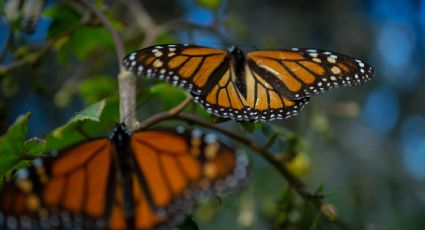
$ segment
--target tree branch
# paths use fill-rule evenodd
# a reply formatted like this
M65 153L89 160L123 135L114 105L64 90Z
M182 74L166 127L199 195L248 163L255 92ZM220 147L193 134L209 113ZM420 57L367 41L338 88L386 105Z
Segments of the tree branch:
M152 125L164 120L169 119L176 116L181 112L182 112L187 105L192 101L192 99L189 95L185 100L183 100L180 104L173 108L168 111L167 111L160 113L157 114L145 120L141 123L140 124L139 128L146 128Z

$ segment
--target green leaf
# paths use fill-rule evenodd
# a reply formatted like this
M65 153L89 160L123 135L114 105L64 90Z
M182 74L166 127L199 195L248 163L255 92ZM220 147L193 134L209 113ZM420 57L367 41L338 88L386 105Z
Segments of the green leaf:
M46 140L35 137L24 142L24 146L26 154L32 156L37 156L42 155L45 151L47 144Z
M79 90L81 95L83 99L86 104L92 104L106 97L114 94L117 90L116 80L113 78L109 76L105 75L100 75L102 76L97 76L93 77L83 80L80 84Z
M186 217L184 222L177 227L178 229L183 230L198 230L199 228L197 224L193 219L191 216L187 216L189 217Z
M27 168L31 166L33 162L32 160L22 160L12 166L7 170L1 174L0 175L0 189L1 191L1 186L3 182L6 182L10 181L15 172L19 169L23 168Z
M211 10L215 10L219 8L221 1L219 0L196 0L197 4L201 6Z
M109 134L110 129L115 126L119 119L119 102L118 97L112 97L105 99L98 102L75 114L69 121L69 122L51 132L46 136L47 144L46 151L59 150L83 140L85 140L101 133Z
M0 139L0 176L14 165L18 163L23 155L25 155L25 149L24 145L26 136L28 131L28 121L31 114L30 112L26 113L26 114L19 116L15 122Z
M94 104L79 112L75 113L73 117L70 121L71 122L89 120L91 120L99 122L100 121L100 117L104 109L106 104L106 100L102 100Z

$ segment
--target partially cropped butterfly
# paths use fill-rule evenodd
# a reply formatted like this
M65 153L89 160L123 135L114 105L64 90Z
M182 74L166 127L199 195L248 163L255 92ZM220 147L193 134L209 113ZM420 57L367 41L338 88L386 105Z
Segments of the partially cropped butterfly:
M167 229L182 218L195 197L219 194L236 188L247 179L247 162L245 157L216 139L212 134L202 134L200 130L187 131L179 127L176 131L166 130L153 130L130 133L122 123L113 132L109 138L101 138L78 144L62 152L57 156L35 161L31 169L22 169L17 172L17 178L5 184L0 192L0 229L7 229L161 229Z
M226 118L231 118L241 121L251 121L281 119L296 115L309 100L309 96L340 86L346 86L362 84L372 78L374 74L372 67L362 61L341 54L313 49L301 49L295 48L287 50L256 51L245 54L238 48L232 47L228 51L186 44L155 45L132 53L123 59L123 65L130 71L136 74L167 81L190 92L195 100L202 104L205 109L215 115Z

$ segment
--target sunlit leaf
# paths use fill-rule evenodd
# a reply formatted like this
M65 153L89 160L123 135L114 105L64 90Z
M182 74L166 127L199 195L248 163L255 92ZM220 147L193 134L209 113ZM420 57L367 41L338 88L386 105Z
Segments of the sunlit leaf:
M22 168L26 168L32 165L33 161L34 160L20 160L18 163L14 164L4 172L3 171L0 175L0 189L3 182L11 181L12 177L17 170Z
M42 155L45 151L47 144L46 140L34 137L24 142L24 146L26 154L30 156L35 156Z
M98 102L79 112L75 113L73 117L70 121L70 122L81 121L87 120L100 121L100 117L104 109L106 104L106 100L105 99Z
M59 150L70 145L89 138L91 138L103 133L103 134L108 135L110 130L119 120L119 104L118 97L112 97L100 101L77 113L69 120L69 122L54 130L46 136L47 144L46 151Z

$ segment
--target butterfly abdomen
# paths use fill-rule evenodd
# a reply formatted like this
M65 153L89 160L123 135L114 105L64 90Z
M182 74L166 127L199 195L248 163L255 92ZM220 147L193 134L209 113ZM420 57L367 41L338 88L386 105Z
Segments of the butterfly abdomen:
M246 60L245 55L242 50L241 50L235 46L234 46L229 49L229 50L231 58L231 62L232 62L231 66L234 66L233 77L235 79L232 79L235 83L237 89L242 96L246 98L247 97L246 90L245 68Z

